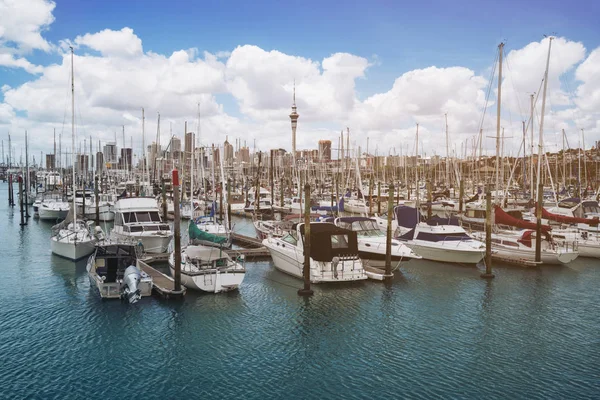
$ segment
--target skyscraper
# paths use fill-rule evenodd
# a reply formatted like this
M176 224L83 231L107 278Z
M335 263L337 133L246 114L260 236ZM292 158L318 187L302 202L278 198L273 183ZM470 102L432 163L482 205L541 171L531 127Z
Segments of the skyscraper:
M321 140L318 142L319 160L322 161L330 161L331 159L331 141L329 140Z

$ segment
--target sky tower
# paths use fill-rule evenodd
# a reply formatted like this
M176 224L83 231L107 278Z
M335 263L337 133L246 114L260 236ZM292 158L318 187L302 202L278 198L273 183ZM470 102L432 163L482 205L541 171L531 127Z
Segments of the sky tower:
M297 121L299 117L299 113L298 115L297 110L295 99L295 82L294 80L293 99L292 111L289 116L291 120L292 132L292 155L293 159L295 159L296 153L296 135Z

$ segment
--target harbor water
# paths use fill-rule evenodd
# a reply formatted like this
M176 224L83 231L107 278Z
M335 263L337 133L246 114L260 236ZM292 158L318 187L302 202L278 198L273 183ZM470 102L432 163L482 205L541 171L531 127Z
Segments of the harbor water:
M314 285L315 295L307 300L296 295L303 282L276 271L270 261L248 263L245 281L237 292L211 295L188 292L183 301L167 301L152 297L133 305L102 299L90 286L83 260L75 264L50 254L50 224L30 218L27 226L21 228L18 207L7 207L7 183L0 183L0 361L0 398L20 399L201 398L277 399L474 398L497 399L598 398L600 389L600 261L580 258L568 265L527 269L495 265L493 280L480 279L480 269L418 260L405 264L390 284L369 281L344 285ZM234 229L252 233L250 222L238 219Z

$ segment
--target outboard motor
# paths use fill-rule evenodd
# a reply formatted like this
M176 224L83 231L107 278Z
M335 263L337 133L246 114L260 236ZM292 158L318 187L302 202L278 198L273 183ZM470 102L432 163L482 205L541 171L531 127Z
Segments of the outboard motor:
M141 295L140 290L138 287L141 279L141 274L139 270L136 266L131 265L124 271L123 281L123 285L121 289L121 299L126 300L131 304L135 303L141 299Z

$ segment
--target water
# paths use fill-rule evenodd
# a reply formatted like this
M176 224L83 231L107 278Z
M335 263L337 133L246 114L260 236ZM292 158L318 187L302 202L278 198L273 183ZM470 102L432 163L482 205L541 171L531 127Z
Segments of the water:
M245 399L406 398L598 398L600 383L600 266L597 260L578 259L568 267L546 267L530 270L505 267L495 268L496 279L489 282L479 278L480 270L415 260L405 266L390 285L370 281L342 286L313 286L316 294L307 301L297 296L301 281L277 272L269 262L247 264L247 275L239 292L216 295L188 294L182 303L146 297L134 305L102 300L89 286L84 261L74 264L51 255L49 241L51 224L30 219L28 227L20 229L18 208L8 209L6 184L0 184L0 252L2 256L0 287L0 398L87 399L126 398L241 398ZM247 221L238 220L235 228L250 231Z

